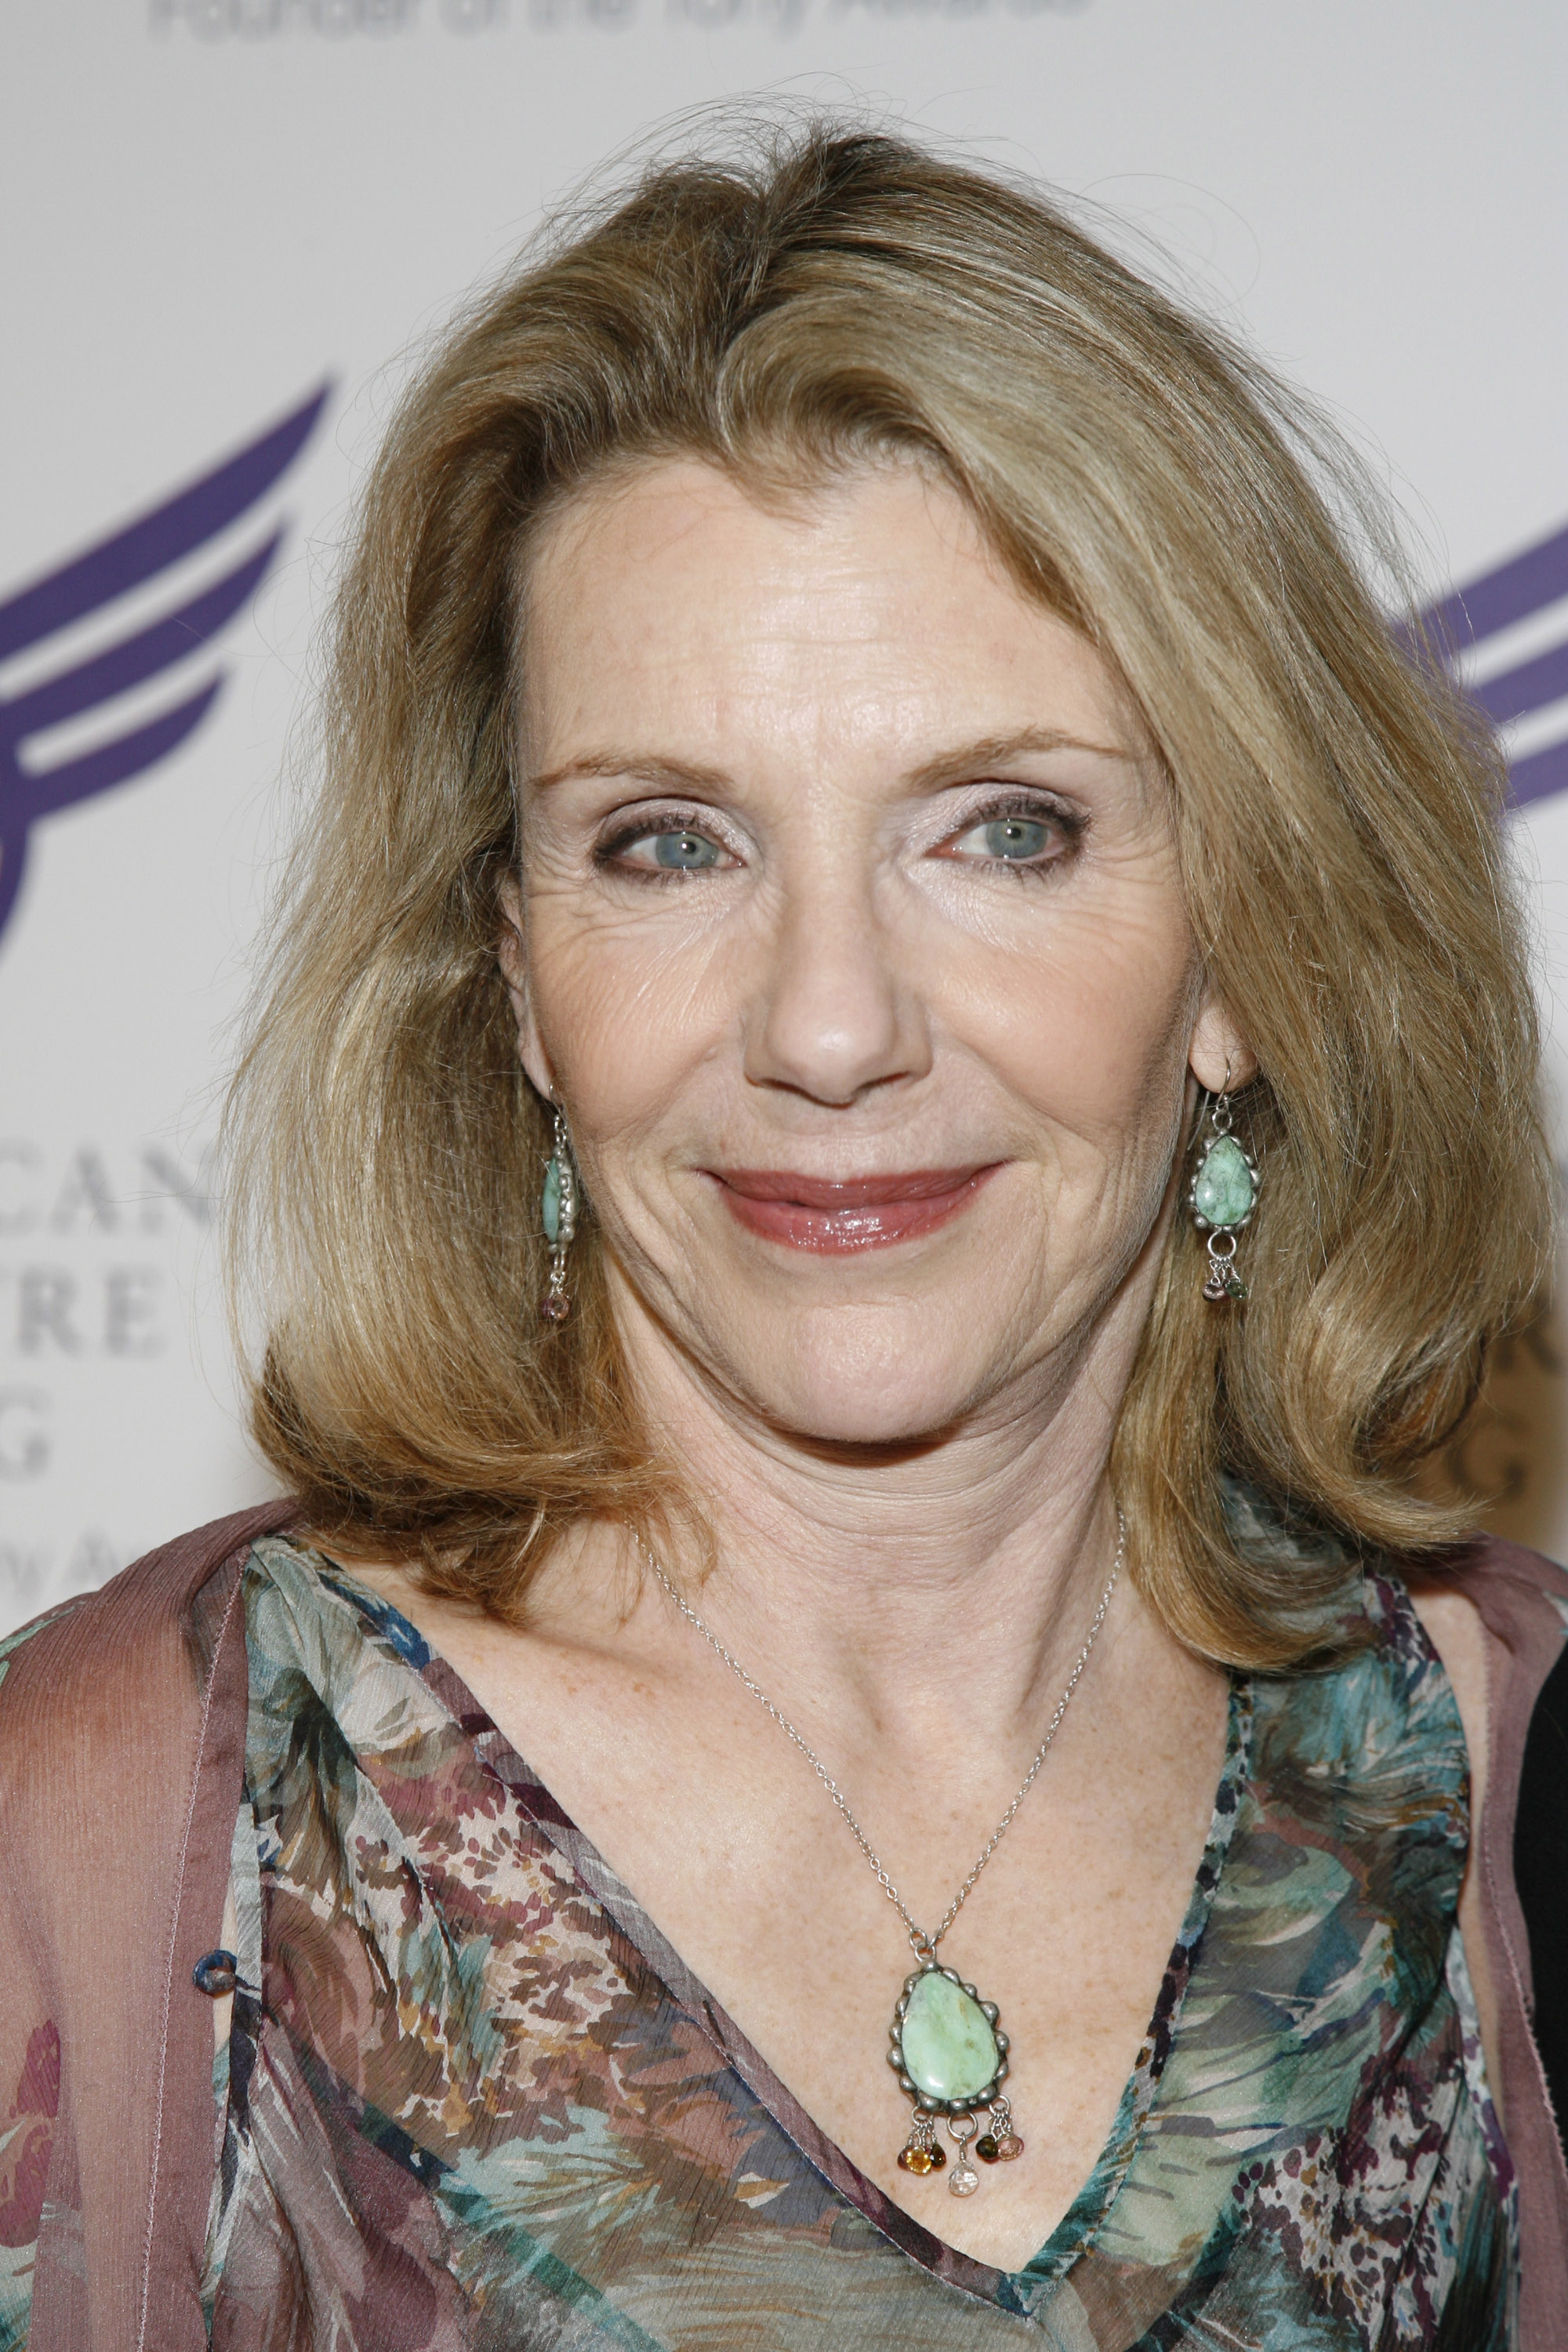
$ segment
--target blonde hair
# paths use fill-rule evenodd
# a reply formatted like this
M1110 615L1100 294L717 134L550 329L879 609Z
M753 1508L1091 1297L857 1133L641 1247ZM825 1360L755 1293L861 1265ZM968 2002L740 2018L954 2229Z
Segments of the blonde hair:
M1252 1299L1243 1313L1205 1305L1200 1240L1178 1219L1116 1434L1111 1470L1142 1586L1179 1638L1219 1662L1276 1667L1309 1654L1349 1551L1427 1549L1453 1538L1460 1517L1416 1497L1414 1480L1473 1400L1487 1345L1539 1286L1547 1220L1532 1003L1499 822L1504 786L1496 749L1429 659L1392 635L1349 539L1382 530L1375 499L1333 435L1232 341L1117 261L1045 199L889 135L821 123L742 141L742 154L660 163L613 204L557 226L447 340L403 402L369 481L337 608L317 813L286 893L229 1109L234 1260L261 1287L268 1335L251 1395L256 1437L314 1522L347 1551L396 1551L436 1585L509 1614L555 1534L586 1514L646 1522L675 1492L647 1445L616 1350L591 1216L576 1247L577 1312L559 1333L535 1321L544 1272L536 1204L548 1123L521 1076L496 955L499 883L518 857L509 749L515 719L521 550L553 505L612 465L689 453L760 482L903 453L939 471L966 500L1022 590L1088 634L1127 682L1168 770L1187 907L1200 953L1257 1050L1262 1074L1237 1108L1268 1182L1247 1246ZM1238 1478L1294 1520L1343 1539L1282 1557L1237 1540L1224 1487Z

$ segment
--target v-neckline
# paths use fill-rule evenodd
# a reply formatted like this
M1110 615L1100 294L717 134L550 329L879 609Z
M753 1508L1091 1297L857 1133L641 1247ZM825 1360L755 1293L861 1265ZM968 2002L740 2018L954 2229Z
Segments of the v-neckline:
M404 1613L332 1559L294 1536L278 1537L305 1560L318 1581L338 1593L447 1710L469 1742L481 1767L492 1772L674 2000L745 2084L773 2121L832 2188L910 2260L962 2291L1023 2316L1099 2235L1131 2165L1169 2058L1192 1969L1218 1889L1249 1763L1253 1706L1250 1678L1233 1673L1229 1679L1226 1747L1205 1846L1147 2032L1094 2167L1039 2251L1018 2271L1006 2271L964 2253L896 2202L823 2130L668 1939L589 1838L491 1717L461 1676Z

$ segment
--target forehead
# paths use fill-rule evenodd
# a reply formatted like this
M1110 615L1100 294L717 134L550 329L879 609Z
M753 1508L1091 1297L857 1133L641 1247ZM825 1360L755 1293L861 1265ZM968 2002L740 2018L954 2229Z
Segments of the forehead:
M549 521L529 563L521 644L522 719L534 767L569 756L581 734L679 731L688 749L753 734L921 750L922 736L987 736L1044 727L1127 751L1146 748L1136 713L1115 675L1085 636L1018 590L956 492L909 463L868 464L814 488L763 496L725 472L692 458L646 465L576 495Z

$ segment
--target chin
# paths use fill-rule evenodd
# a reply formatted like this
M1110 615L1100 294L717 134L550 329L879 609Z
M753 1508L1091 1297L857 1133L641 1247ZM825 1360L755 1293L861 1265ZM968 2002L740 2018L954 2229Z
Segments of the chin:
M950 1323L942 1333L910 1332L901 1316L889 1321L847 1316L842 1308L812 1317L781 1336L778 1350L735 1369L743 1386L774 1425L817 1444L866 1447L917 1446L948 1430L991 1384L969 1357L954 1362Z
M891 1455L916 1453L939 1443L959 1417L959 1412L915 1408L868 1409L868 1400L790 1396L764 1402L767 1416L778 1430L806 1446Z

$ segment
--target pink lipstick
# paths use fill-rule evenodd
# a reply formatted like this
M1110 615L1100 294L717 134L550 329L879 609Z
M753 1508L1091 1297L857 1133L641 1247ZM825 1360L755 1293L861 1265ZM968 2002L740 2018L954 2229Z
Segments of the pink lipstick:
M937 1230L965 1208L1000 1162L953 1169L909 1171L833 1182L786 1171L732 1169L709 1171L736 1222L760 1237L821 1254L845 1254L917 1239Z

